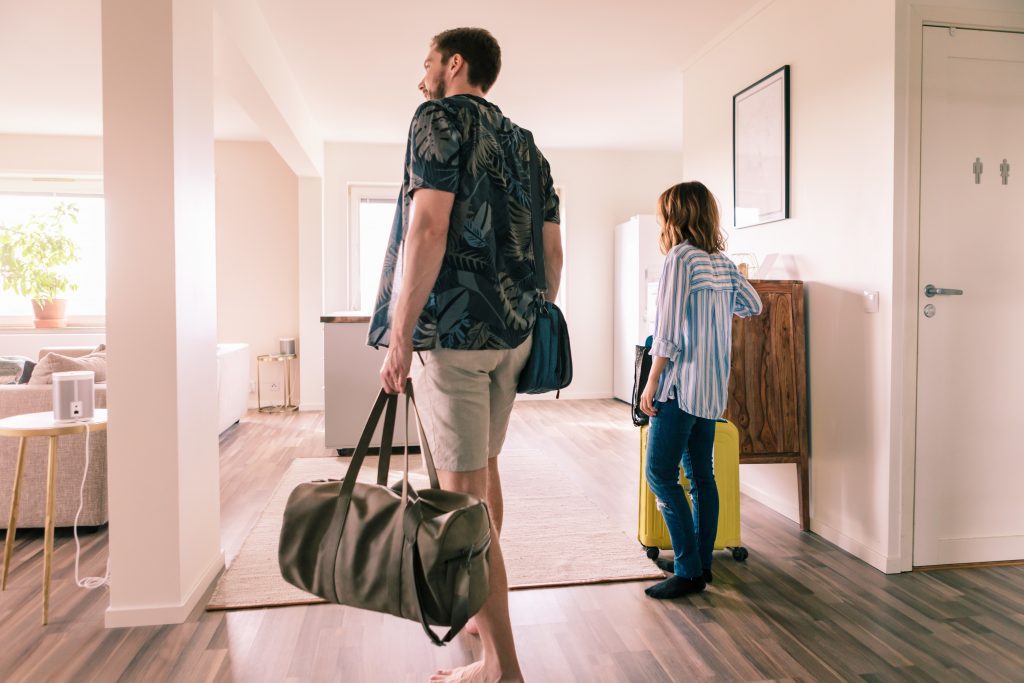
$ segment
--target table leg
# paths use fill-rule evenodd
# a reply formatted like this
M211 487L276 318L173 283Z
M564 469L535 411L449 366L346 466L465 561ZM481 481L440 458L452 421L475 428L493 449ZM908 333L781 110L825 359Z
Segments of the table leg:
M284 383L285 393L284 402L286 411L292 404L291 387L291 361L287 359L284 363L285 374Z
M49 436L49 451L47 481L47 495L45 519L44 550L43 604L42 625L48 625L48 614L51 570L54 538L54 521L53 517L55 498L55 485L57 442L57 436Z
M6 590L7 580L16 531L17 512L19 505L21 482L27 439L22 437L19 444L19 449L14 478L14 483L8 527L7 527L4 553L2 582L0 582L0 590Z
M258 412L263 412L262 408L261 393L261 374L260 369L261 363L257 360L257 400Z

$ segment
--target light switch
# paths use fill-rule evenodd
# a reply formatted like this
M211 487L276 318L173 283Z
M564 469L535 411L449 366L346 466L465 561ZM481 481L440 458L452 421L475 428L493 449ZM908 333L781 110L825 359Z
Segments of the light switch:
M864 302L864 308L866 313L878 313L879 309L879 291L872 291L866 290L863 292Z

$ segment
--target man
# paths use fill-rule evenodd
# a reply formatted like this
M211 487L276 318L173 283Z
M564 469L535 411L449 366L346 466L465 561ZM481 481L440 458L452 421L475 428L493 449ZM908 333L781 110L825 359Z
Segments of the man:
M504 508L496 460L505 439L519 375L529 355L538 293L534 287L534 248L544 248L549 300L557 296L562 260L558 204L547 161L539 156L542 206L532 208L529 163L531 150L522 131L484 98L500 72L500 47L491 34L483 29L459 28L435 36L424 64L426 74L418 87L428 101L417 110L410 129L403 187L385 261L368 344L389 347L380 375L385 391L400 394L411 368L413 351L418 351L415 384L427 434L443 488L469 493L487 501L492 520L490 558L491 595L468 629L481 635L483 658L468 667L436 673L432 681L522 681L508 612L508 583L499 538ZM544 212L543 245L533 245L531 210Z

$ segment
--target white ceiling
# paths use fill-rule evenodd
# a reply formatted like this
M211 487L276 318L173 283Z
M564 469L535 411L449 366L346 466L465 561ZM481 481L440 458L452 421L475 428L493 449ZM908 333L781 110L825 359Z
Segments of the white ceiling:
M501 42L504 66L490 98L517 122L533 129L544 145L562 147L680 149L682 122L682 65L760 0L556 0L520 0L516 3L474 2L451 4L395 0L377 5L331 0L257 0L323 139L330 141L402 142L414 108L422 101L417 88L430 38L444 28L462 25L486 26ZM101 135L100 0L0 0L0 109L0 133ZM218 139L261 139L265 137L241 107L225 93L215 93L215 126Z

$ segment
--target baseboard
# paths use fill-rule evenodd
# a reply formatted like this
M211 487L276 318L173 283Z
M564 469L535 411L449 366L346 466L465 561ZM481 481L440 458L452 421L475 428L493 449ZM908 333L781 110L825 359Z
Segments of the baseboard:
M899 557L889 557L878 552L861 542L846 535L832 527L811 517L811 530L832 544L862 560L873 567L886 574L901 573Z
M299 412L307 412L324 411L325 407L324 403L304 403L300 402L299 407Z
M222 548L181 603L127 608L108 608L105 614L105 628L135 627L184 623L222 571L225 565L225 555Z
M799 508L799 502L790 500L777 496L762 489L744 482L741 479L740 488L740 492L759 502L776 512L799 524L800 523Z
M614 398L610 392L582 392L562 391L558 400L583 400L610 399ZM517 395L517 401L533 401L556 400L555 391L543 394L521 394Z

